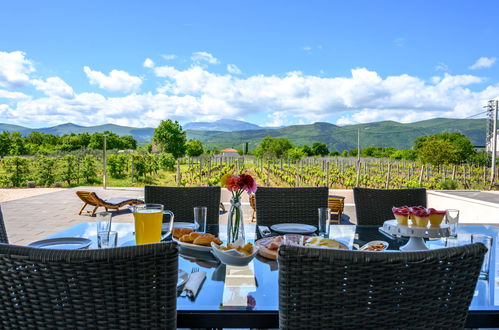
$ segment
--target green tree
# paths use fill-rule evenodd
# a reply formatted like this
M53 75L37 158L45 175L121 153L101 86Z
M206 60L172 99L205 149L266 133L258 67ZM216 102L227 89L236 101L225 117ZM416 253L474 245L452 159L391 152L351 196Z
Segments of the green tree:
M265 158L269 157L270 158L275 157L280 158L284 155L286 155L288 150L292 148L293 146L289 140L285 138L273 138L269 136L266 136L255 149L254 154L259 158Z
M416 151L412 149L403 149L399 150L395 150L390 156L391 159L403 160L407 160L414 161L417 159L417 155L418 155Z
M304 146L301 146L302 151L304 152L306 156L313 156L314 154L314 153L311 147L307 145L302 145Z
M55 182L56 174L56 162L54 158L50 157L41 156L36 159L35 165L36 163L36 171L35 169L37 183L40 185L50 186Z
M329 153L329 151L325 143L319 142L313 142L312 147L312 151L314 155L319 156L327 156Z
M0 158L2 158L10 154L11 144L10 134L8 132L4 131L1 133L0 134Z
M12 186L17 187L24 185L27 179L30 172L29 165L27 158L18 156L14 156L12 157L6 157L3 161L5 174L4 175L5 180L11 184Z
M293 161L299 160L304 157L308 155L304 152L302 147L295 147L288 150L287 153L288 158L292 160Z
M126 169L127 165L127 157L125 154L121 153L119 154L112 154L108 155L106 160L107 162L107 167L110 173L111 177L117 178L121 177Z
M82 176L86 181L87 182L95 182L97 177L97 167L95 158L91 155L85 155L83 159L82 166Z
M169 153L161 152L159 158L159 165L161 169L168 171L173 171L175 168L176 161L173 155Z
M176 159L185 155L186 147L186 135L178 121L173 121L169 119L167 120L162 120L158 127L154 130L153 141L156 145L160 147L164 152L171 153Z
M71 181L77 178L77 160L76 156L72 155L67 155L63 157L62 156L61 163L62 167L61 178L69 184L67 185L71 185Z
M423 143L419 147L418 154L418 158L422 163L427 164L437 165L448 164L455 164L459 162L459 150L452 142L441 139L435 138L430 138Z
M10 149L9 153L12 155L24 155L26 154L26 150L24 140L20 132L14 132L10 134Z
M432 144L436 144L435 140L445 141L449 144L438 144L442 146L448 145L452 145L454 147L450 149L449 148L448 152L452 151L452 155L449 154L449 162L453 164L457 164L462 163L473 157L476 153L474 149L473 145L469 139L464 135L460 133L456 132L450 133L446 132L442 133L439 133L432 135L418 137L414 142L414 149L419 155L424 148L427 152L431 148L427 145ZM421 154L418 158L424 159L428 159L428 155L421 156Z
M188 156L193 157L199 156L203 154L203 147L201 141L197 140L188 140L186 143L186 152Z

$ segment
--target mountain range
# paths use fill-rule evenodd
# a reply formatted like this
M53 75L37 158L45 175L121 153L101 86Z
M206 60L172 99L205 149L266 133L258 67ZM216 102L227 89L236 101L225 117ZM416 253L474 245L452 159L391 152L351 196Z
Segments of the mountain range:
M289 139L294 145L310 145L316 141L326 143L330 150L339 150L352 149L357 146L357 138L359 133L361 147L372 146L380 146L400 148L410 148L415 138L419 136L444 132L459 132L467 136L475 146L485 146L486 119L459 119L437 118L433 119L406 124L393 121L384 121L362 124L339 126L329 123L321 122L305 125L295 125L278 128L267 128L241 121L223 120L210 123L187 123L183 127L187 134L187 138L200 140L204 146L222 148L232 147L241 150L247 141L251 150L266 136L285 138ZM154 130L153 128L139 128L110 124L95 126L81 126L70 123L44 128L32 129L21 126L0 123L0 131L12 132L17 131L25 135L32 131L36 131L58 135L87 132L91 134L97 132L111 131L119 135L132 135L140 144L150 143Z

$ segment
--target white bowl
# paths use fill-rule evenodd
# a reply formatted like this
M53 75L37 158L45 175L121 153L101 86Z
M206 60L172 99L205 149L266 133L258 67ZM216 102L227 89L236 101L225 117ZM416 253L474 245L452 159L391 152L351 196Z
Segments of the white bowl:
M370 242L369 242L360 248L359 250L376 252L380 252L378 251L368 250L367 249L372 246L375 245L382 245L384 248L381 250L380 251L384 251L385 250L389 247L389 243L388 243L384 241L372 241Z
M246 255L233 249L229 250L221 250L219 245L211 241L212 250L210 251L224 264L234 266L246 266L256 255L258 251L258 246L253 245L253 253L250 255Z

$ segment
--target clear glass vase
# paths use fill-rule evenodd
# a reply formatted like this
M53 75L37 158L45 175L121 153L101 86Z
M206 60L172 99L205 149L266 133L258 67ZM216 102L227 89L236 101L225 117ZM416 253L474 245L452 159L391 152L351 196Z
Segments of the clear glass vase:
M240 196L236 196L231 199L231 205L228 216L228 222L227 226L228 234L228 243L233 243L241 237L245 241L244 224L242 210L240 199Z

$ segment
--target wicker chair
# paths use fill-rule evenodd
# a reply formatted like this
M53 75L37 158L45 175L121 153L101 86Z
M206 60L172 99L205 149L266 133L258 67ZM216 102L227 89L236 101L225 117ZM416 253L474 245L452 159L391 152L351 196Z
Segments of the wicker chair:
M328 205L328 187L309 187L289 188L259 187L255 195L256 217L257 225L264 225L269 226L280 223L300 223L311 224L317 226L318 216L318 208L322 207L326 208Z
M93 250L50 250L0 244L0 329L145 329L176 329L176 310L178 266L178 250L176 244L161 243L111 249Z
M420 329L463 329L486 249L481 243L452 248L417 252L387 253L308 248L293 246L281 246L278 254L279 272L279 317L280 329L403 329L407 328Z
M0 243L9 243L4 221L2 211L0 205Z
M221 188L217 186L211 187L174 187L152 186L145 186L145 203L152 203L163 204L166 209L174 213L176 221L193 222L193 208L197 206L207 206L207 224L219 224L219 211L221 195Z
M416 206L420 205L426 207L427 204L426 189L422 188L410 189L373 189L354 187L353 189L356 212L357 222L358 225L382 225L384 221L394 218L392 211L392 207L405 205L412 206Z

